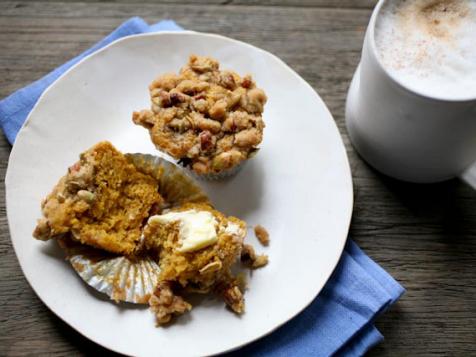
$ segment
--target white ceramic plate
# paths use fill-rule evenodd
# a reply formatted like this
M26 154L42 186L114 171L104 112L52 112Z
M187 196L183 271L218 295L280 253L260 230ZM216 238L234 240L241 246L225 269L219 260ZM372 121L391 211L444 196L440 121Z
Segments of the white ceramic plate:
M112 350L130 355L209 355L235 349L272 331L299 313L318 295L337 263L346 241L352 208L352 181L345 150L332 116L316 92L288 66L272 54L247 44L220 36L190 32L171 32L133 36L119 40L82 61L59 79L42 96L18 136L11 154L6 180L8 220L13 244L25 276L37 294L52 311L86 337ZM240 318L226 310L221 302L207 298L169 328L155 328L154 315L146 309L114 304L87 287L63 259L63 255L54 242L45 243L34 240L31 235L40 212L40 201L77 158L79 153L101 140L109 140L123 152L156 153L146 130L131 123L131 111L149 107L148 84L160 73L178 70L192 53L210 55L218 59L224 69L233 69L241 74L251 73L260 87L266 91L269 100L265 108L264 118L267 125L261 151L238 175L228 181L202 184L220 210L245 219L250 225L261 224L269 230L271 237L270 248L261 248L250 231L249 238L259 250L270 255L270 265L252 274L246 296L246 313Z

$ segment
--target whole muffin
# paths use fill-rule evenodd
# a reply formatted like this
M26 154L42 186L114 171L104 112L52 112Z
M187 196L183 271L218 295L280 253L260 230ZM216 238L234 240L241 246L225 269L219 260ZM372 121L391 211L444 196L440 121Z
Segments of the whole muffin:
M236 171L237 167L256 153L263 137L264 122L261 115L267 98L263 90L259 89L249 75L242 77L232 71L220 71L218 62L212 58L191 55L188 64L182 68L179 74L164 74L153 81L149 87L152 104L151 109L133 113L133 122L149 130L152 141L158 149L165 152L199 175L213 178L228 175Z

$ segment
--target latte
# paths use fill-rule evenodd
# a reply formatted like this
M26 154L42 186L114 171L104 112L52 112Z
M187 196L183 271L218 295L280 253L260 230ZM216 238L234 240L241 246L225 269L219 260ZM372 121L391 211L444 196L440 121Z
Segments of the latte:
M388 0L383 6L376 21L375 34L376 45L381 61L386 69L403 84L412 90L428 96L449 99L455 99L476 98L476 0Z

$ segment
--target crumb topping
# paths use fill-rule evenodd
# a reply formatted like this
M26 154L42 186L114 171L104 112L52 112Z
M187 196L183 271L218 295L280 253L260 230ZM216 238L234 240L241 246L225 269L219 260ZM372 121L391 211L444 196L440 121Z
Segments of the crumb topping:
M247 244L244 244L241 253L241 262L247 266L252 269L257 269L263 267L268 264L268 256L263 254L264 255L260 255L256 254L254 249L251 245Z
M225 284L219 291L220 294L228 307L234 312L238 314L244 313L245 307L244 297L242 292L238 286L234 284Z
M156 322L158 326L169 323L174 316L178 316L192 309L192 306L181 297L177 295L175 295L172 289L172 284L168 282L160 282L149 300L149 305L156 317Z
M212 58L191 55L188 64L182 68L179 74L165 74L154 80L149 87L152 104L151 109L133 113L133 122L148 129L152 140L158 149L162 150L200 174L221 172L236 166L243 161L253 156L262 140L265 125L261 115L267 98L263 90L259 89L249 75L242 77L232 71L220 71L218 62Z
M258 225L254 227L254 232L256 237L260 243L264 246L268 246L270 241L269 237L269 233L267 231L263 226L259 225Z

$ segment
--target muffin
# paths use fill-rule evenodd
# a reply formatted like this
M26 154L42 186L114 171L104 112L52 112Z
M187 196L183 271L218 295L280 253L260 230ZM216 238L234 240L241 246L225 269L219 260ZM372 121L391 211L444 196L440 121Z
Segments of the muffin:
M137 304L148 304L155 315L158 325L166 324L175 316L189 311L192 307L185 299L189 293L212 293L221 297L229 308L238 314L244 313L244 280L230 271L239 258L245 266L254 269L267 265L267 256L256 254L251 246L243 243L246 232L246 223L234 217L227 217L214 209L204 191L180 168L162 158L141 154L122 154L107 142L101 142L80 155L80 160L69 169L42 203L43 218L39 220L33 236L41 240L55 239L66 254L67 259L80 277L90 286L117 302L127 302Z
M83 244L102 249L112 253L127 255L133 255L140 242L145 220L152 214L157 213L163 201L158 191L158 181L151 176L141 172L121 153L108 142L100 142L80 155L80 160L68 169L67 174L61 178L52 191L42 203L42 210L43 218L39 220L33 234L35 238L42 240L63 237L67 235Z
M212 58L192 55L179 74L165 74L154 80L149 87L152 104L151 109L133 113L133 122L149 130L150 136L157 149L166 153L201 177L215 178L230 175L246 160L254 156L263 138L263 130L265 126L262 115L267 98L263 90L259 89L249 74L243 77L232 71L220 70L218 62Z
M35 237L44 240L54 238L65 252L67 259L80 277L90 286L109 297L116 302L127 302L137 304L147 304L157 287L160 268L158 264L144 247L142 235L149 216L187 203L208 204L209 199L202 189L179 167L161 158L145 154L121 154L110 143L105 142L96 145L81 155L80 161L71 167L43 203L43 212L44 218L39 221L34 233Z
M161 325L170 321L172 316L181 314L191 309L190 305L184 300L183 295L190 292L205 294L213 292L221 296L225 302L234 312L241 314L244 310L243 287L240 279L232 274L231 268L240 257L246 232L246 223L234 217L227 217L206 204L187 204L181 207L150 217L144 233L144 241L146 248L157 254L160 268L159 281L156 291L149 301L152 309L156 313L157 324Z

